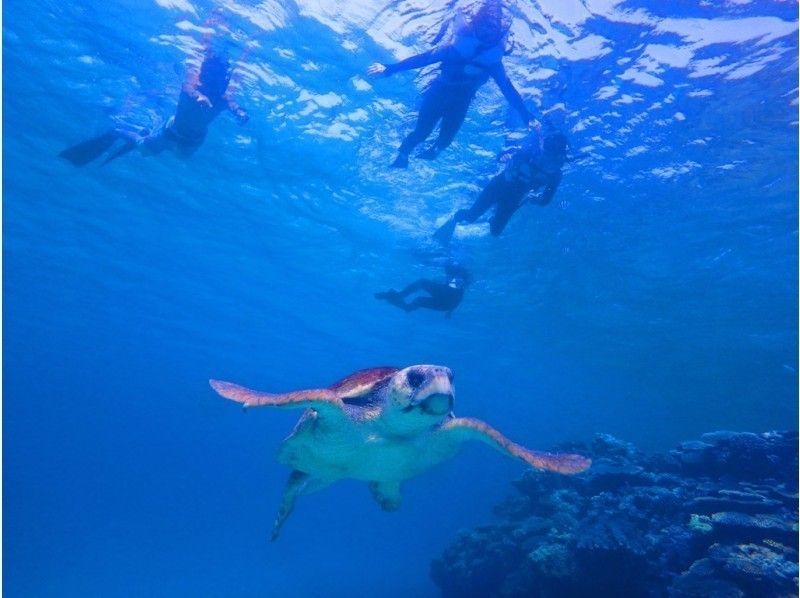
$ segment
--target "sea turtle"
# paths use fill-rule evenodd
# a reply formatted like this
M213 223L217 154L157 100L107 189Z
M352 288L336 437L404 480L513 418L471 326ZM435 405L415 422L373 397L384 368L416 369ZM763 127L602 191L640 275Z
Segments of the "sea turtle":
M272 540L276 539L283 524L292 511L297 497L320 489L335 481L348 478L367 481L372 495L384 510L396 510L401 503L401 483L454 456L464 440L480 440L509 456L521 459L534 468L568 474L578 473L588 468L592 461L579 455L534 452L512 442L486 423L476 419L455 417L452 411L454 400L453 374L449 368L435 365L415 365L405 368L383 367L361 370L324 389L301 390L284 394L270 394L251 390L229 382L210 380L212 388L221 395L247 407L264 406L306 409L290 436L281 445L278 460L292 468L272 532Z

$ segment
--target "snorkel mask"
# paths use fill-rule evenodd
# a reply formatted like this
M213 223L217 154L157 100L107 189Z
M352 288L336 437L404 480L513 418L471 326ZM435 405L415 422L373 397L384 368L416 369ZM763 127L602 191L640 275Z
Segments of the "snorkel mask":
M205 57L201 66L199 77L200 83L200 88L207 96L212 97L222 96L225 92L229 84L231 76L231 66L227 56L223 54L209 53Z
M469 27L477 40L485 47L491 47L504 44L509 28L509 24L504 22L502 15L502 6L500 2L496 0L487 0L474 15L470 21Z
M472 40L472 44L476 42L480 48L485 49L492 48L497 46L505 48L505 42L509 32L510 24L502 19L501 3L492 0L488 0L469 20L462 11L456 13L452 20L453 45L458 46L468 44L467 40ZM442 36L441 32L436 38L437 42Z
M447 278L447 284L450 288L457 289L463 289L469 284L470 276L468 271L464 267L457 263L453 263L445 266L445 271Z

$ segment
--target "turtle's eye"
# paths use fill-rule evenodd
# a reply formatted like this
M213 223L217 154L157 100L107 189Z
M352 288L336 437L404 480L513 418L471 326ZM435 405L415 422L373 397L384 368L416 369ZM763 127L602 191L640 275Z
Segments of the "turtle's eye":
M420 372L416 370L412 370L407 373L407 381L409 385L412 389L415 389L422 385L426 377Z

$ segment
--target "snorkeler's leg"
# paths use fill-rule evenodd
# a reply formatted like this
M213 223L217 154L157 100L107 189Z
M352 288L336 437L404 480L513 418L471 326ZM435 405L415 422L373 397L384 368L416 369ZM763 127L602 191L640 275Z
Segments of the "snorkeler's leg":
M59 153L59 156L67 160L76 166L83 166L91 162L97 158L110 148L119 137L116 131L112 130L104 133L103 134L70 147Z
M471 223L478 219L491 205L494 202L493 195L490 191L491 183L479 196L475 203L468 209L460 209L435 232L433 236L442 245L449 245L457 225L461 223Z
M447 284L426 280L423 288L430 295L429 297L421 296L414 298L409 304L413 306L449 312L455 309L459 304L463 296L463 289L459 290L449 287Z
M391 290L387 292L377 293L374 294L375 298L384 300L388 302L388 303L406 311L410 311L409 306L404 300L402 296L395 290Z
M437 300L436 296L441 295L440 290L441 283L422 278L411 283L399 292L392 290L388 292L375 294L376 298L384 299L389 303L407 312L410 312L420 308L439 309L445 309L446 307L441 300ZM419 291L425 291L432 296L419 296L415 297L409 302L405 302L405 297Z
M374 293L374 297L380 300L384 300L390 304L402 309L406 309L406 304L403 297L398 291L394 289L390 289L390 290L383 292Z
M474 96L473 92L465 93L449 98L445 112L443 113L438 137L432 145L419 155L425 159L435 159L437 155L451 144L464 121L469 107Z
M161 127L151 134L141 138L138 143L141 153L146 156L157 155L168 149L176 149L176 143L173 139L169 137L165 127Z
M430 282L426 279L418 279L408 285L397 294L400 296L405 297L417 291L425 289L426 285Z
M405 311L410 312L421 308L425 308L435 310L444 310L447 306L436 300L432 297L424 296L416 297L406 305Z
M521 206L527 187L518 186L511 186L506 190L506 194L498 201L493 215L490 221L490 231L493 236L499 236L502 232L515 212Z
M108 155L108 156L102 163L103 166L116 159L123 155L128 153L137 147L137 143L133 141L126 139L121 147L120 147L113 152Z
M456 225L463 223L473 223L491 207L502 195L504 189L507 184L502 173L495 176L487 185L473 204L469 209L462 209L458 211L434 233L434 238L441 244L447 246L450 242L455 230Z
M422 290L428 293L432 296L435 297L441 293L442 289L446 287L440 282L433 281L428 279L420 279L417 283L418 290Z
M459 211L460 216L459 221L471 223L474 222L487 211L490 207L498 202L506 190L507 183L503 174L501 173L492 178L469 209Z
M153 149L163 144L163 129L159 129L155 132L151 134L149 130L145 129L140 129L134 130L123 128L119 128L115 130L117 137L123 140L123 145L112 153L103 161L102 165L105 165L139 147L144 155L159 153L164 149Z
M423 96L415 128L403 141L398 151L398 155L392 166L403 168L407 166L409 153L430 135L437 122L442 116L446 99L439 85L434 83Z

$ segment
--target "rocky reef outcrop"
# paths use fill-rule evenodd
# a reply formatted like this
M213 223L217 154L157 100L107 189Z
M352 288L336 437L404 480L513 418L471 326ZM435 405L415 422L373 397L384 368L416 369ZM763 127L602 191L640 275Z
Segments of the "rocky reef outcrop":
M785 597L798 596L798 435L791 432L746 433L714 432L683 444L665 454L645 455L633 446L608 435L598 435L591 444L557 447L591 456L594 465L584 474L571 477L528 472L514 484L517 492L495 508L497 522L461 533L432 565L431 575L445 597L491 596L536 598L585 596L703 598Z

